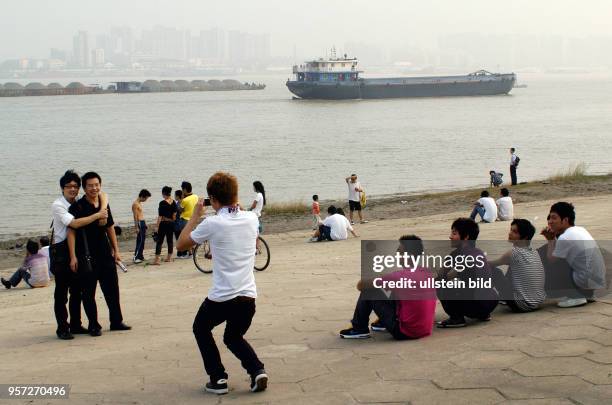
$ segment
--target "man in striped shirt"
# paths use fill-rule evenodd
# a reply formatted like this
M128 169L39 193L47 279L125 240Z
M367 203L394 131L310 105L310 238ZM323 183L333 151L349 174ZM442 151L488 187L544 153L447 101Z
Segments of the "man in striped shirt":
M543 264L537 251L531 248L530 242L535 233L535 228L527 219L516 219L512 221L507 240L513 245L512 249L502 255L498 260L489 261L492 266L508 265L508 271L504 274L500 268L495 268L492 274L494 286L498 290L501 300L505 301L509 308L515 312L528 312L536 310L543 303L546 296L544 287L545 275Z

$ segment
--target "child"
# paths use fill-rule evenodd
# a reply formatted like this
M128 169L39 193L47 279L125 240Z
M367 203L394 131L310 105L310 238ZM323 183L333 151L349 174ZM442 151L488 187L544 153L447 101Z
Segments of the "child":
M313 195L312 198L313 201L312 206L312 212L313 228L311 229L315 230L318 229L319 223L323 221L321 221L320 212L320 206L318 201L319 199L318 195Z
M49 284L49 275L47 261L46 257L39 253L39 243L33 240L28 240L26 246L26 256L21 267L15 272L9 280L2 278L0 280L6 289L9 289L16 286L23 280L26 284L32 288L45 287Z
M490 186L493 187L497 187L501 186L503 182L502 178L504 174L494 171L496 170L492 170L489 172L490 176Z

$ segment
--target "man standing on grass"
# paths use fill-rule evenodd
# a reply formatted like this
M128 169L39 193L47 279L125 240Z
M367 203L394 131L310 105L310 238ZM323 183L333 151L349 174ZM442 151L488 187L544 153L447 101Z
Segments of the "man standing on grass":
M363 191L361 184L357 180L357 174L352 174L348 177L345 180L347 184L348 188L349 212L349 216L351 225L354 225L353 215L353 211L357 211L361 223L363 224L369 222L363 219L361 201L361 194Z
M144 259L143 253L145 244L147 228L142 207L142 203L146 202L149 197L151 197L151 193L147 189L142 189L139 193L138 198L133 203L131 208L133 213L135 228L137 234L136 243L133 260L134 264L142 263Z

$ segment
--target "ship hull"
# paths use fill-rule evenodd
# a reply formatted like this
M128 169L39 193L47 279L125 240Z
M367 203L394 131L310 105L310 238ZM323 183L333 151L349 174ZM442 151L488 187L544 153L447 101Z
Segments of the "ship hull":
M326 99L330 100L353 99L374 99L397 98L426 97L477 96L508 94L512 89L516 81L515 74L502 74L482 78L474 76L407 78L373 79L360 79L356 81L344 82L312 82L288 81L287 86L290 91L299 98L310 99Z

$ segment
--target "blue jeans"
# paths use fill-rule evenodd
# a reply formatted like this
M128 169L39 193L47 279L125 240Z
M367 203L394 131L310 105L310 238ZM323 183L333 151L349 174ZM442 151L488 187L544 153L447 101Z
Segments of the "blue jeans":
M136 241L136 245L134 253L134 259L144 260L143 252L146 238L146 231L147 227L145 222L146 221L142 220L138 222L138 233Z
M474 207L470 216L471 219L475 220L477 215L481 215L480 216L484 222L484 217L486 210L483 208L485 207L479 206L478 205Z
M176 222L175 232L176 240L178 241L181 232L186 225L188 221L183 218L179 218ZM179 257L183 257L188 255L190 251L178 251L177 249L177 256Z
M31 287L32 287L28 282L31 276L31 275L24 267L20 268L10 277L9 282L13 287L16 287L22 280Z

